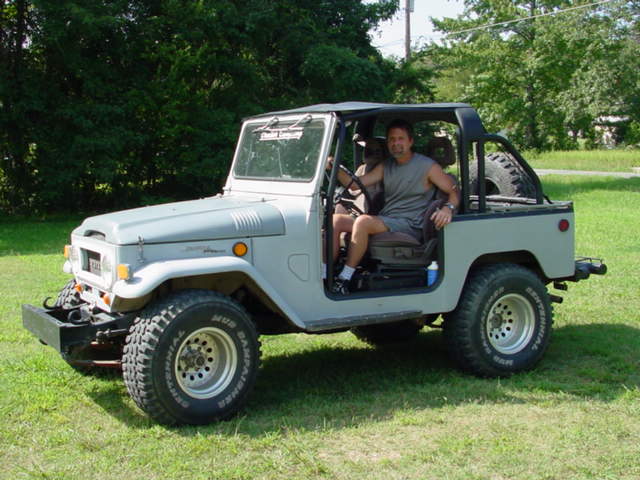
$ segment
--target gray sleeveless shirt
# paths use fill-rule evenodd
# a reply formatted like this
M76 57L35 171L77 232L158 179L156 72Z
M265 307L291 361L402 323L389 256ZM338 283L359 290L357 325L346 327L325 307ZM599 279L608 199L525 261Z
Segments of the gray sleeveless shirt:
M421 232L424 214L435 193L433 185L425 191L424 180L427 173L436 162L430 158L415 152L407 164L400 165L393 159L387 160L384 165L384 178L385 204L380 214L386 224L385 218L394 219L405 222L413 229ZM391 231L400 230L391 225L387 225Z

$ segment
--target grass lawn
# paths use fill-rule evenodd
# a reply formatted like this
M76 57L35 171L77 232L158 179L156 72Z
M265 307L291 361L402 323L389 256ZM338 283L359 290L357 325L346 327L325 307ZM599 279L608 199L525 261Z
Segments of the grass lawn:
M120 375L84 376L67 366L55 351L42 345L21 327L20 304L39 303L47 296L54 296L67 279L61 271L61 248L76 220L36 221L0 220L0 422L0 479L309 479L640 479L640 226L640 180L546 175L542 180L551 199L574 199L577 225L577 253L604 256L610 273L570 286L563 304L555 306L555 329L548 352L536 370L507 379L482 380L459 373L447 358L440 331L423 331L416 341L394 348L373 349L347 333L319 336L293 335L263 338L263 363L257 385L244 413L230 421L202 427L169 428L151 423L129 399Z
M525 158L534 168L603 171L625 172L630 173L632 167L640 167L640 149L630 150L624 150L558 151L540 153L532 152L526 152L523 154Z

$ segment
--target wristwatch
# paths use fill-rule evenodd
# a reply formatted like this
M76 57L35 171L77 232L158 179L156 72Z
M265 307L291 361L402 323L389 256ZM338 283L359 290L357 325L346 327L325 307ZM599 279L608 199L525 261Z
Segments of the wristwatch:
M455 207L452 203L448 202L443 205L447 207L452 211L452 214L455 209Z

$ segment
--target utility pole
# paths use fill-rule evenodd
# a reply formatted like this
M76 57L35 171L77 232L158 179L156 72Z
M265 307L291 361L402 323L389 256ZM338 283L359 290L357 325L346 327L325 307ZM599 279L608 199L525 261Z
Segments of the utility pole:
M408 62L410 60L411 38L410 17L410 13L412 10L412 0L405 0L405 62Z

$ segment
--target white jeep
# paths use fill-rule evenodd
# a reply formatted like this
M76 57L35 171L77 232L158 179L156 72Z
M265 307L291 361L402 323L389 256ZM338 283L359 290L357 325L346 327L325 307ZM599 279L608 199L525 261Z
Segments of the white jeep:
M577 281L607 271L601 260L574 258L574 204L545 198L537 175L504 137L487 134L475 110L467 104L393 105L351 102L313 106L255 116L244 121L232 165L223 193L209 198L140 208L87 218L71 235L71 244L65 247L64 271L73 276L53 305L23 306L24 326L78 368L121 367L128 391L140 408L162 423L206 423L231 416L242 407L254 385L260 362L259 335L294 332L323 333L350 330L373 345L412 339L424 325L442 327L452 357L462 370L484 377L504 376L532 368L541 358L549 341L552 322L551 302L563 300L547 292L547 284L566 291L566 281ZM383 135L385 125L398 117L410 121L416 128L416 149L434 157L456 177L461 191L461 204L452 223L437 232L426 224L424 241L387 234L371 237L369 253L357 270L347 295L331 294L336 265L328 265L327 281L322 278L323 251L332 252L332 215L339 204L356 215L362 212L336 182L338 170L348 163L354 170L363 160L363 148L351 139ZM436 282L427 282L427 267L435 261L439 267ZM329 155L335 157L331 172L325 171Z

